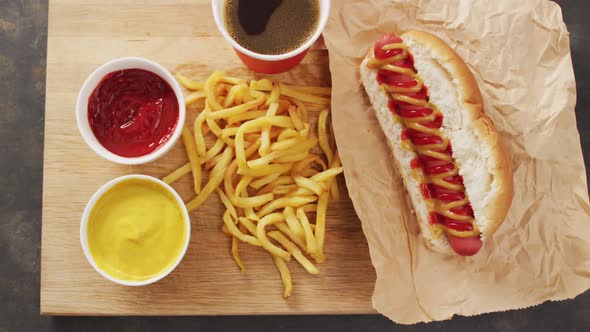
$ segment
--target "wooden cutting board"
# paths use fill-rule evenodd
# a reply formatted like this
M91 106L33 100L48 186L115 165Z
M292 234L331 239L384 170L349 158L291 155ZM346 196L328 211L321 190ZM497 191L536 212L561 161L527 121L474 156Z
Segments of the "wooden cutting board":
M105 182L125 174L138 173L161 177L186 162L181 142L162 159L145 166L122 166L111 163L99 157L86 146L77 129L75 119L75 104L78 92L86 77L97 67L111 59L124 56L139 56L155 60L173 72L180 71L201 80L217 68L236 76L251 78L256 77L240 63L230 46L218 33L211 14L210 0L169 1L165 0L51 0L49 6L49 24L48 39L42 234L41 313L49 315L183 315L372 313L371 298L375 277L360 222L346 193L340 201L331 202L327 222L326 253L329 260L319 266L321 273L316 276L309 275L294 262L290 262L294 283L294 293L287 301L282 298L282 283L270 256L259 248L240 246L247 272L240 272L230 255L230 240L220 232L223 207L216 197L211 197L206 204L191 214L192 224L191 242L182 263L166 278L155 284L142 287L124 287L109 282L97 274L86 261L80 245L79 234L80 218L88 199ZM295 70L275 77L284 82L299 84L330 85L327 50L316 46ZM185 200L191 198L190 176L173 185Z

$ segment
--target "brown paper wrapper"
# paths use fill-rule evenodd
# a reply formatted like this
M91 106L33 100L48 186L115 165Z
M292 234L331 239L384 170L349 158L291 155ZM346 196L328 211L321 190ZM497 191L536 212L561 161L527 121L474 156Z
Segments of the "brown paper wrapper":
M334 130L345 173L348 189L369 244L371 258L377 274L373 303L376 310L393 320L404 324L447 319L456 314L465 316L527 307L547 301L572 298L590 287L590 211L584 165L574 112L576 97L568 34L559 6L552 2L531 0L462 1L419 0L373 1L334 1L329 23L324 35L329 51L333 86L332 105ZM413 29L428 31L448 42L462 57L474 73L484 97L485 111L495 123L511 154L514 170L514 198L507 219L478 255L469 258L445 256L428 250L423 243L403 185L395 169L385 140L359 79L359 64L379 35L389 32L401 33Z

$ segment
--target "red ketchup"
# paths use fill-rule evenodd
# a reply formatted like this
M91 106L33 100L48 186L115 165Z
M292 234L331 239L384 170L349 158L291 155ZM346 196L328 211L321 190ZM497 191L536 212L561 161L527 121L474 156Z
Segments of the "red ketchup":
M454 170L456 166L453 161L448 161L421 154L417 151L418 156L412 160L410 166L414 169L422 169L426 175L435 175L444 173ZM391 98L388 105L391 112L410 122L414 118L427 117L435 111L427 106L420 106ZM434 199L447 203L465 199L464 191L453 190L430 183L421 183L420 190L425 199ZM377 74L378 83L388 85L393 88L415 88L418 83L415 78L409 75L393 72L388 70L380 69ZM453 236L447 233L448 240L454 251L460 255L469 256L476 254L481 248L482 242L479 236L465 238ZM414 146L418 147L427 145L443 143L443 138L438 135L424 132L406 127L402 132L401 139L411 141ZM402 43L401 39L393 34L383 35L375 44L374 49L375 58L382 60L404 53L402 49L383 50L383 46L395 43ZM473 231L473 225L469 222L452 219L436 212L430 212L428 221L432 224L441 224L450 229L458 231ZM429 101L427 87L422 87L419 92L397 93L422 101ZM434 129L442 128L443 118L441 114L437 114L433 120L418 122L423 126ZM411 69L416 72L412 56L411 55L393 63L394 66ZM471 204L450 209L454 214L474 217ZM463 178L459 175L443 178L448 183L463 186ZM433 150L442 154L453 156L450 142L445 150Z
M88 101L88 119L92 130L96 138L106 149L115 154L124 157L139 157L149 154L167 141L173 133L177 125L179 117L179 106L177 98L171 86L163 79L154 73L140 69L128 69L112 72L105 76L91 94Z

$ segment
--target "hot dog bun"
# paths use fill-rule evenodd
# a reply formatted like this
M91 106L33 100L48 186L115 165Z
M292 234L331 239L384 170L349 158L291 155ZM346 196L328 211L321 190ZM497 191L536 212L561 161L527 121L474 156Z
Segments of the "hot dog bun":
M463 178L466 192L470 201L475 219L474 223L481 232L480 238L484 243L496 230L506 217L512 198L513 186L511 162L506 150L502 144L492 122L483 112L483 98L474 77L465 63L453 49L443 41L432 34L420 31L409 31L400 36L413 56L415 68L428 90L431 103L438 107L444 118L441 130L449 138L452 145L453 156L459 168L459 173ZM402 148L400 139L404 126L394 120L388 105L389 95L381 89L376 79L377 71L368 67L367 63L373 56L372 49L360 66L361 80L369 97L412 202L422 235L428 247L438 252L450 254L457 251L455 242L453 251L445 234L436 238L429 226L429 210L420 191L420 182L413 177L410 162L417 156L414 151Z

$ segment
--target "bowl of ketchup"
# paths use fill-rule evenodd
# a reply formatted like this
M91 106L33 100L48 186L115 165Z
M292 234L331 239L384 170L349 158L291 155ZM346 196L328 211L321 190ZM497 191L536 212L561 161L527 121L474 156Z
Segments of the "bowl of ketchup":
M152 61L135 57L127 57L113 60L96 69L88 78L80 90L76 107L77 123L82 136L90 148L99 155L115 163L131 165L148 163L157 159L169 151L181 136L185 120L185 106L181 87L167 69Z

